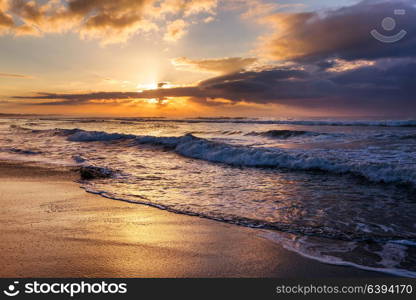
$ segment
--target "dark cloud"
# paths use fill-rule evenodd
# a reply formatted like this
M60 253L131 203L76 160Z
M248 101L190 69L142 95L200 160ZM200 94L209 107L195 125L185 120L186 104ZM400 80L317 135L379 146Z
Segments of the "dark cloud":
M16 99L47 100L55 101L46 103L54 105L83 104L93 100L106 100L110 101L123 99L129 101L136 99L176 97L188 97L195 101L209 105L225 105L221 102L211 102L210 100L215 98L228 99L230 103L234 104L242 102L261 104L283 104L288 106L308 108L317 107L324 109L342 109L347 111L384 113L394 111L398 113L416 111L416 101L412 95L416 95L416 62L405 60L398 60L394 62L380 62L372 66L366 66L341 72L332 72L323 70L313 71L306 71L302 69L275 69L252 72L241 72L212 78L201 82L196 86L190 87L164 88L139 92L124 93L118 92L104 92L80 94L55 94L45 93L30 97L16 97Z
M348 60L363 59L376 59L388 57L414 57L416 53L415 49L416 45L416 0L367 0L354 5L324 12L297 13L291 14L276 14L268 18L267 22L276 28L275 33L271 36L265 38L261 51L274 59L305 61L318 61L324 59L336 57ZM381 33L388 35L393 35L402 29L408 32L407 36L402 40L393 44L384 44L371 37L370 31L376 29ZM381 26L382 20L387 17L393 17L397 23L397 28L391 32L386 32ZM405 9L406 15L394 15L395 9Z

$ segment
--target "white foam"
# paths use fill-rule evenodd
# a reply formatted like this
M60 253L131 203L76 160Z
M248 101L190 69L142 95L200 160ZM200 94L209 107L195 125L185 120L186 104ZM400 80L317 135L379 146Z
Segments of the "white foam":
M392 241L392 243L404 245L411 246L416 246L416 241L404 240L395 240L397 241Z
M328 151L292 150L273 148L256 148L240 146L235 146L227 144L214 142L205 139L197 138L191 135L187 135L182 137L137 137L136 140L139 143L161 145L171 147L176 152L187 157L205 160L210 162L223 163L231 165L251 167L277 167L298 170L318 170L331 172L339 174L349 173L360 176L374 182L379 182L394 183L416 185L416 170L414 166L402 165L394 163L386 162L382 158L378 161L370 161L366 159L370 156L362 152L351 152L350 155L346 155L339 151L333 151L332 156ZM365 155L361 160L359 155Z
M253 147L232 145L195 137L190 134L184 136L174 137L140 136L95 131L73 130L64 130L59 133L66 134L69 141L85 142L100 141L111 141L123 139L133 139L138 144L146 144L167 147L177 153L187 157L218 163L222 163L234 166L284 168L295 170L317 170L341 174L351 174L363 177L370 181L377 182L404 184L416 186L416 170L414 153L405 153L395 152L393 159L386 159L384 153L380 154L370 149L363 149L351 151L341 150L307 150Z
M308 237L298 237L294 235L263 230L259 235L262 237L279 244L288 250L296 253L304 257L328 264L353 267L364 270L371 271L380 272L402 277L416 278L416 272L396 267L404 257L406 249L402 246L396 247L391 243L387 243L379 253L382 258L382 262L378 262L385 267L372 267L344 260L339 257L332 256L328 254L323 254L323 252L327 253L331 252L346 253L353 250L355 246L354 242L327 241L327 243L321 245L314 243L308 241Z
M128 135L115 133L109 133L97 131L90 131L78 130L69 136L68 139L70 141L82 142L103 141L109 141L121 139L133 138L136 136L132 135Z

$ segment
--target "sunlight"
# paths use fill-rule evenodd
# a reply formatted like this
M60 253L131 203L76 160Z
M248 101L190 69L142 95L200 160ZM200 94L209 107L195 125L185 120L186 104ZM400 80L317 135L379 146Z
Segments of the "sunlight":
M147 83L143 84L138 84L137 86L138 92L142 92L146 90L151 90L158 89L158 83L154 81L154 82Z
M157 104L159 103L158 99L154 98L150 98L152 99L147 99L143 100L147 103L152 104Z
M142 84L142 83L137 85L138 92L142 92L146 90L151 90L167 88L172 88L178 86L168 82L163 82L151 81L153 82Z
M168 82L159 82L153 81L153 82L142 84L138 84L137 86L138 92L142 92L148 90L154 90L158 89L171 88L176 86ZM145 102L149 104L167 104L169 103L168 99L160 98L161 99L155 98L152 98L143 100Z

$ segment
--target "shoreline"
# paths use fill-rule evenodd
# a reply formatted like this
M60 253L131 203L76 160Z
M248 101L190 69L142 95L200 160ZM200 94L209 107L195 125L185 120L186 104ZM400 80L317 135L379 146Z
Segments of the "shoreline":
M62 167L49 168L35 164L0 160L0 175L1 231L0 247L3 259L0 265L0 277L24 278L29 277L57 277L62 278L77 277L211 277L330 278L346 278L395 277L387 274L362 270L351 267L325 264L285 249L280 245L261 236L263 230L253 229L192 216L177 214L145 205L112 200L86 192L75 181L80 178L74 168Z

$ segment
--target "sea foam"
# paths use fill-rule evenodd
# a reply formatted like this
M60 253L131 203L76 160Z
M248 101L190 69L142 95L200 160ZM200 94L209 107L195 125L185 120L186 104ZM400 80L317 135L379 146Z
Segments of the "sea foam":
M75 142L111 141L125 139L130 139L136 145L144 144L164 147L186 157L235 166L246 167L273 168L284 168L293 170L320 171L330 172L336 174L349 174L361 177L373 182L402 184L416 186L416 165L399 164L386 161L381 158L377 161L367 159L368 153L355 151L349 153L338 150L326 151L253 147L232 145L196 137L190 134L177 137L142 136L92 131L78 130L66 131L67 140Z

